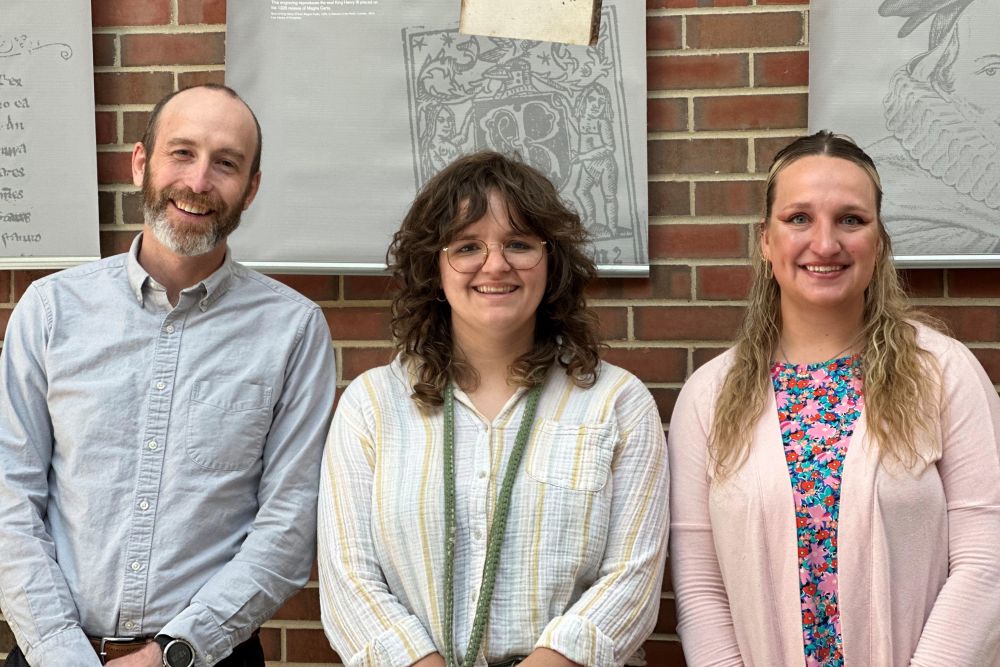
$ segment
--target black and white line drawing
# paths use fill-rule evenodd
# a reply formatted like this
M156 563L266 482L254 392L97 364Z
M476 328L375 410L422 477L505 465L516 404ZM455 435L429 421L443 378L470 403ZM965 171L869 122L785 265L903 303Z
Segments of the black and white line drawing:
M0 58L5 58L23 55L31 55L41 50L56 47L59 57L64 60L68 60L73 57L73 49L69 44L58 42L43 43L39 40L32 40L24 33L11 36L0 35Z
M416 184L417 188L458 155L480 149L519 153L523 159L545 173L559 190L565 200L579 212L595 241L597 263L632 263L645 261L646 219L640 215L636 199L623 78L619 68L616 8L608 5L603 11L601 35L595 48L571 47L558 43L463 35L452 29L410 27L403 30Z
M885 123L891 135L867 147L880 170L887 194L882 215L893 235L896 254L915 255L931 247L942 253L1000 254L1000 40L996 28L1000 13L1000 0L884 0L878 10L884 17L908 17L897 35L902 38L927 21L929 25L927 50L914 57L893 73L884 101ZM901 197L894 195L904 183L920 197Z

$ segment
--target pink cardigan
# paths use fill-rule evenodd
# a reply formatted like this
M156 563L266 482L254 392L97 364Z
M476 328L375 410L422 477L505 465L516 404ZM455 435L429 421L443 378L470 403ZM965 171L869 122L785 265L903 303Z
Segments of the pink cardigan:
M838 540L838 571L842 636L847 667L912 665L928 667L1000 665L1000 398L979 363L961 343L924 327L919 327L919 345L934 354L942 370L943 393L935 419L943 447L943 456L915 474L879 464L866 427L865 413L859 416L844 464ZM727 480L715 484L707 455L707 443L716 397L733 357L731 350L700 368L683 387L670 424L668 452L671 472L671 561L679 618L679 630L688 666L739 665L770 667L804 665L794 509L773 394L754 429L748 461Z

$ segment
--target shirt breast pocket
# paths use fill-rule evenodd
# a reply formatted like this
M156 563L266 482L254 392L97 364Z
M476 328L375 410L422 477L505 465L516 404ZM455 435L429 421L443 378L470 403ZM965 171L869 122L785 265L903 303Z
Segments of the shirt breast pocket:
M604 488L609 478L614 446L619 433L612 422L582 424L542 420L538 425L526 467L528 476L538 482L569 490L588 492L597 492Z
M264 385L236 382L196 381L192 390L189 408L187 451L189 458L198 465L209 470L228 471L242 471L250 467L261 455L265 438L270 422L271 388Z

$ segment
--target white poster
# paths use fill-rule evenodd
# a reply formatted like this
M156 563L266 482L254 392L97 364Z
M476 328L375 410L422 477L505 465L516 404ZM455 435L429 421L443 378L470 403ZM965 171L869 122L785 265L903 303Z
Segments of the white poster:
M309 0L271 0L271 4L228 2L227 80L257 112L263 131L262 187L232 243L236 258L266 270L375 272L383 270L386 249L418 187L456 156L483 148L517 153L553 180L566 202L578 211L594 237L593 256L606 274L641 275L648 273L646 132L645 10L635 1L604 2L600 37L595 47L459 34L459 2L452 0Z
M850 135L874 158L884 185L883 217L892 236L894 252L901 264L957 266L1000 265L1000 19L1000 0L885 0L879 4L863 0L816 0L810 7L810 130L829 129Z
M97 187L90 3L74 0L3 0L0 27L0 268L60 268L99 257Z

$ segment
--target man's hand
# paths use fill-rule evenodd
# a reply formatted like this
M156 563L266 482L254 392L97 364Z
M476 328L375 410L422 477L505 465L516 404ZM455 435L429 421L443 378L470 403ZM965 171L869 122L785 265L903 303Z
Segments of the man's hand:
M155 641L150 641L145 647L129 655L106 662L106 667L162 667L163 663L162 656L162 651L159 645Z
M442 655L438 653L433 653L426 656L412 665L411 667L446 667L444 659Z

